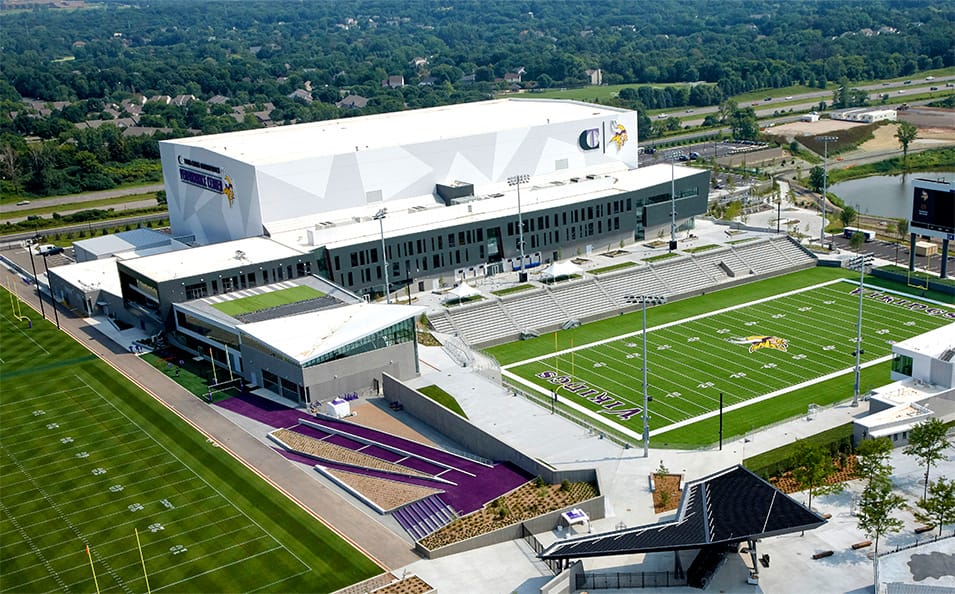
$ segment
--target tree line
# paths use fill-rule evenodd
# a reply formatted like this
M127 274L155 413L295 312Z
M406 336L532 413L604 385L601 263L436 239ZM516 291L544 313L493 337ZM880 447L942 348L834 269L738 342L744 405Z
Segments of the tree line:
M141 164L158 156L158 139L241 130L263 126L250 112L270 106L272 123L304 122L482 100L515 86L524 91L589 84L588 70L601 69L603 84L632 84L607 102L639 111L641 140L681 127L676 117L652 123L643 112L648 109L716 105L741 92L800 84L823 88L831 81L840 81L834 102L850 107L861 99L850 86L853 81L913 75L922 70L955 65L950 42L954 35L955 7L940 0L901 4L887 0L823 3L805 0L769 5L757 0L744 0L718 6L699 0L663 0L651 4L616 0L581 5L561 2L489 0L458 0L439 6L420 0L399 3L388 0L301 3L255 0L249 2L169 0L135 3L106 0L92 8L77 10L38 9L5 14L0 33L0 175L0 195L43 195L105 188L122 183L158 180L158 168ZM124 119L123 100L158 95L196 97L184 106L149 100L135 116L138 125L162 130L144 137L128 137L106 124L95 130L78 130L83 121ZM731 125L737 138L754 138L759 129L752 109L732 106L706 118L704 126ZM23 102L23 98L68 102L42 114ZM368 99L366 106L347 110L335 105L348 93ZM392 88L381 83L390 76L400 76L406 84ZM249 106L244 115L234 113L237 106Z

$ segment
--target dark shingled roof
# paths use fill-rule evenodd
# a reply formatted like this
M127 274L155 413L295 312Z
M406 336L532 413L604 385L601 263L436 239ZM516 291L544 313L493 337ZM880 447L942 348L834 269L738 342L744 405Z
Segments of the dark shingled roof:
M687 484L675 519L656 524L573 538L556 542L544 550L539 556L543 559L569 559L700 548L711 545L739 542L816 528L824 524L826 520L743 467L738 465Z

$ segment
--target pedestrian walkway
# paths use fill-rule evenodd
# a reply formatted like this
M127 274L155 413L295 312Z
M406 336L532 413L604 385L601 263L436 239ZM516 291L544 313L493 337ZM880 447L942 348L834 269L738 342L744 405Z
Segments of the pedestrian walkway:
M144 331L136 327L132 327L124 330L119 329L113 321L103 316L99 316L91 318L83 318L83 320L89 328L95 330L117 345L123 350L135 354L141 354L153 350L148 346L148 341L151 337Z

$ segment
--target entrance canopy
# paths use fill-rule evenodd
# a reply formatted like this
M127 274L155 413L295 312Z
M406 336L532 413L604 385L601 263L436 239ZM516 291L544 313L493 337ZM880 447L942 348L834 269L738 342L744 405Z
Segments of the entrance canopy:
M702 548L712 545L736 543L816 528L826 523L825 519L780 491L748 470L738 465L690 483L685 488L676 519L656 524L579 537L556 542L539 554L542 559L571 559Z

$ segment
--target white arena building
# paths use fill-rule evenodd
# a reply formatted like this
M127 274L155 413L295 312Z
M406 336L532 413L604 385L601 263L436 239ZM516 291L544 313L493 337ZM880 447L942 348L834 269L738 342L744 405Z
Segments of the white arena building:
M574 101L507 99L166 141L160 143L172 232L179 240L201 245L264 235L315 257L321 263L319 273L357 293L381 295L387 276L392 291L403 286L425 291L441 280L520 267L522 252L525 267L555 261L589 245L636 241L671 225L671 189L675 189L679 225L705 212L709 172L662 164L637 171L636 112Z

